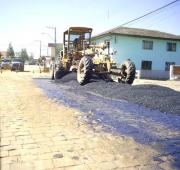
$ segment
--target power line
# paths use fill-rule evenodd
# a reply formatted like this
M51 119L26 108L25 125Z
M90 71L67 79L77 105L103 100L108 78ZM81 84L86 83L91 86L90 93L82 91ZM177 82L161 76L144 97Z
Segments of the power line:
M167 7L179 1L180 0L176 0L163 6L159 8L145 14L139 17L124 23L125 24L122 24L119 26L115 28L115 29L121 26L124 26L129 24L140 19L152 14L160 10L162 10L162 9Z
M170 7L165 9L160 10L155 13L152 14L143 19L137 20L127 25L130 26L131 26L135 24L142 24L142 22L144 26L145 25L149 27L150 24L151 26L155 24L152 23L158 23L156 22L164 20L170 17L171 16L176 15L174 14L179 13L179 8L180 6L177 6L180 5L180 2L178 5L174 6L171 6L171 9ZM157 15L156 16L156 17L153 16Z
M158 23L158 24L162 23L168 19L173 17L174 15L175 17L178 12L179 14L179 9L175 9L177 10L174 10L169 13L167 13L161 16L156 17L156 19L151 22L150 22L147 24L148 28L149 28Z

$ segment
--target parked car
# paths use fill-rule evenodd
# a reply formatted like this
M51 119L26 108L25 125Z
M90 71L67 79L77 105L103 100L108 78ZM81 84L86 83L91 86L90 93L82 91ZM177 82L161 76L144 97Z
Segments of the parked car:
M10 60L8 59L3 59L2 58L1 63L0 67L1 65L1 69L10 69Z
M14 58L11 63L11 71L24 71L24 61L23 63L22 59L18 58Z

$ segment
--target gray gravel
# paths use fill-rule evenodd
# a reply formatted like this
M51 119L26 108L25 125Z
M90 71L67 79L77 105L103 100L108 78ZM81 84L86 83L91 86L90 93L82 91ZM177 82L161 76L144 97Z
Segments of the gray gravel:
M93 129L96 134L103 130L109 133L133 138L138 143L147 145L158 151L158 157L155 157L154 160L163 160L164 156L170 158L172 163L172 169L179 169L180 165L180 116L177 114L173 114L169 113L165 114L159 111L179 113L179 92L177 92L168 88L154 85L136 85L132 86L110 82L105 82L98 79L94 79L88 84L81 86L77 83L75 74L70 74L55 82L48 79L36 79L35 81L38 86L43 89L46 95L55 102L80 110L84 114L75 115L80 122L85 121L89 127ZM176 103L171 101L176 100ZM163 103L165 99L166 104ZM158 111L154 108L160 109ZM131 104L133 103L139 103L137 104ZM148 106L148 108L143 106ZM155 109L148 109L153 108Z
M68 90L73 91L80 91L103 97L108 98L119 100L125 100L131 103L142 105L149 108L161 110L159 111L164 112L169 112L173 113L180 114L180 92L178 92L169 88L161 86L149 84L137 85L132 85L121 84L113 82L109 82L96 78L92 79L89 83L83 86L81 86L77 83L76 78L76 74L72 73L71 73L58 80L55 82L66 87Z

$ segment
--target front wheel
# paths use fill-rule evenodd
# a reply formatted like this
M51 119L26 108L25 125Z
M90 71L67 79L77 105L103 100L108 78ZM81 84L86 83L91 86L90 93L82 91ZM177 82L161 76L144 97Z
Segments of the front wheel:
M56 66L52 66L51 71L50 75L51 73L51 79L54 80L60 79L68 73L62 66L60 66L57 68Z
M50 67L50 72L51 80L54 80L55 78L54 71L55 73L55 67L56 66L52 65Z
M121 68L123 76L121 80L119 81L127 84L132 84L135 78L136 70L135 64L130 60L128 58L128 60L124 62L121 66Z
M92 59L92 58L88 56L84 56L83 59L82 57L78 66L77 75L77 80L81 86L82 85L83 85L89 82L92 71L93 64Z

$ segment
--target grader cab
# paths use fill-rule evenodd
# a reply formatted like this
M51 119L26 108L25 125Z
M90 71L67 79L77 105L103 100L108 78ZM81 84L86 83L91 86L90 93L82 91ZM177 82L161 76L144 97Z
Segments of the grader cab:
M130 60L126 61L118 68L116 63L112 59L110 52L110 42L106 42L102 44L95 45L91 43L91 38L92 28L82 27L71 27L66 31L64 32L63 45L63 49L60 54L58 61L54 61L51 68L52 68L51 77L53 79L59 79L68 73L72 71L77 72L77 80L81 86L89 82L93 74L95 74L104 79L125 83L132 84L134 80L135 76L135 67L134 63Z

